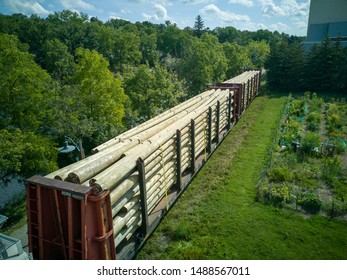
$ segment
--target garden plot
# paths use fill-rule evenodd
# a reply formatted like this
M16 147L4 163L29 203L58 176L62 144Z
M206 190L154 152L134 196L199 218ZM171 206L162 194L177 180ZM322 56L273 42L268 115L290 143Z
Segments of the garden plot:
M295 98L290 97L286 107L285 113L281 118L281 123L273 150L272 157L264 176L258 186L258 200L280 207L286 207L311 214L319 214L347 219L347 154L346 150L347 128L347 104L345 99L328 99L324 100L315 94L307 93L303 96Z

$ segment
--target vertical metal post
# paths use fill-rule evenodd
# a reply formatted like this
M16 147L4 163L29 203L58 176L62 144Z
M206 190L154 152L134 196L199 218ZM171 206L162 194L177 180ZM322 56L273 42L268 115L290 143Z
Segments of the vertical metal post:
M177 185L180 192L182 189L182 169L181 152L181 131L178 129L176 132L176 141L177 159L176 157L177 163Z
M252 77L251 80L251 84L250 97L250 101L252 101L254 96L253 97L254 93L254 77Z
M232 104L231 101L232 95L230 91L229 92L228 107L228 119L227 130L230 130L231 124L231 108Z
M213 108L209 107L208 112L208 142L207 146L208 148L208 153L211 153L212 151L212 109Z
M248 79L247 82L247 100L246 105L248 108L250 97L250 79Z
M142 223L141 227L144 238L145 237L149 231L148 213L147 204L146 182L145 177L145 169L144 162L142 158L138 158L137 163L138 170L139 174L139 178L140 196L141 207Z
M195 123L194 119L191 119L191 170L193 174L194 174L196 170L195 161Z
M216 142L219 143L219 137L220 121L220 102L218 99L217 103L217 107L216 110L217 108L216 117Z
M246 83L242 83L242 87L241 100L241 108L240 112L239 117L243 114L244 110L244 103L246 88Z

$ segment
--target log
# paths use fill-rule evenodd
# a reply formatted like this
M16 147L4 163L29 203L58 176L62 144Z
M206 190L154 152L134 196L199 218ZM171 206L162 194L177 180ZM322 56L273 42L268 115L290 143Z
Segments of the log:
M130 175L136 166L136 159L139 157L144 158L154 152L160 144L165 142L172 137L175 133L177 129L181 129L187 125L188 121L196 116L201 114L211 103L215 101L215 96L206 101L203 108L200 108L187 115L178 122L171 125L164 130L159 133L146 141L126 152L126 156L93 178L94 180L89 182L91 186L98 186L104 189L109 189L113 187L118 181ZM227 90L225 90L216 96L219 98L226 96L230 92Z
M138 216L130 227L126 227L124 228L116 235L114 239L115 244L116 248L124 239L129 240L130 238L136 231L140 226L141 224L141 218L139 217ZM128 236L130 237L127 237Z
M140 195L136 195L134 196L129 200L128 201L121 209L120 211L124 212L128 212L134 207L136 203L139 203L140 197Z
M179 113L186 109L191 110L200 104L206 97L211 95L215 93L215 90L208 90L195 97L192 98L176 106L145 122L131 129L112 139L96 147L91 151L98 152L112 145L121 139L129 138L139 133L148 129L152 128L158 124Z
M127 212L122 212L116 215L116 216L113 220L113 230L115 236L125 225L137 211L138 209L139 211L140 206L139 204L135 204L134 207Z
M112 191L110 192L111 206L129 191L133 188L138 187L139 185L138 177L138 173L136 172L127 178L115 188L110 190Z

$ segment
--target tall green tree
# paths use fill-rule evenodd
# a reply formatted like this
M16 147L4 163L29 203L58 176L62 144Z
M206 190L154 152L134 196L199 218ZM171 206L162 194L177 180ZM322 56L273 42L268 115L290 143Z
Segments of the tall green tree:
M68 80L69 77L73 75L76 67L73 56L68 52L68 47L57 39L52 39L54 40L49 40L44 43L43 48L42 66L49 72L54 79L59 80L64 83Z
M287 85L288 65L288 59L289 47L287 42L283 41L272 45L271 48L270 54L265 64L267 71L266 73L268 82L270 87L278 89L286 89Z
M34 61L34 56L28 53L28 46L20 43L16 36L4 34L0 34L0 75L1 79L0 88L0 128L19 128L23 130L39 131L42 127L42 125L46 118L46 101L50 99L50 93L51 79L48 73L40 68Z
M189 87L189 91L190 95L194 95L205 89L208 85L212 85L219 81L221 81L226 77L225 74L228 66L228 62L225 56L222 44L219 43L217 37L211 34L204 33L200 39L193 37L185 48L185 57L179 62L179 73L180 77L186 80Z
M47 22L52 26L52 30L54 37L58 39L63 43L68 46L68 50L72 55L77 47L84 47L87 38L86 33L87 23L89 22L89 18L87 14L74 12L74 11L64 10L60 12L55 12L47 16Z
M140 49L141 43L140 36L137 29L134 25L129 24L120 28L116 30L116 34L113 51L113 56L111 62L114 66L114 70L122 72L124 65L128 64L133 65L137 65L141 62L142 54Z
M252 63L249 57L249 53L246 47L238 45L239 44L234 43L230 43L226 42L227 43L223 43L223 49L228 62L228 68L227 66L226 76L229 78L237 75L241 73L246 69L252 67Z
M50 111L48 105L52 97L51 90L51 79L48 73L40 68L34 61L34 56L28 53L28 46L20 43L16 36L4 34L0 34L0 149L0 182L5 183L14 178L20 179L37 174L45 174L55 169L56 167L57 152L51 138L45 134L46 122L50 121Z
M265 62L270 52L270 47L268 43L263 40L262 41L258 42L253 41L248 44L247 47L250 59L251 59L253 66L254 67L260 69L264 68Z
M88 137L92 144L96 145L114 136L123 129L122 120L124 116L124 104L127 98L124 92L121 81L109 70L109 62L97 52L95 50L91 51L87 49L78 48L76 51L77 63L75 75L71 77L70 84L72 88L70 92L73 101L71 104L78 113L76 118L86 121L93 128L93 133Z
M194 32L195 36L199 37L203 34L204 28L204 21L203 21L201 16L199 15L198 15L195 20L194 27Z
M23 131L19 129L14 129L10 130L4 129L0 129L0 181L3 185L7 183L12 179L25 179L36 174L45 175L57 169L57 149L55 148L51 138L47 136L39 135L29 131Z
M185 96L185 90L186 90L184 82L178 80L178 78L176 74L169 72L163 67L157 65L151 68L147 65L141 65L138 67L128 67L124 77L125 82L124 83L125 90L129 98L130 104L127 116L128 120L128 126L132 126L147 120L164 111L178 104Z

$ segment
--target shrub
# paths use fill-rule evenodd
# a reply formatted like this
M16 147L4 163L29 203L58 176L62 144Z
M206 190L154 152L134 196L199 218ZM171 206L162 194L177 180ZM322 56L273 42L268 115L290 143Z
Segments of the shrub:
M311 112L307 117L306 121L307 123L307 127L309 130L316 131L318 128L321 121L321 114L316 112Z
M304 192L303 194L302 192L302 196L298 201L298 205L299 205L306 211L312 214L314 214L321 210L322 202L318 196L318 195L313 192Z
M291 192L289 187L285 184L282 184L278 185L273 185L271 189L269 195L269 201L272 205L280 207L283 207L292 200Z
M309 131L305 136L301 144L301 150L304 154L309 155L316 155L317 153L317 148L319 151L322 141L321 137L319 134L312 132Z
M269 181L276 182L282 182L289 181L293 179L293 176L290 169L286 166L278 166L276 165L274 166L268 170L267 174L269 178Z

